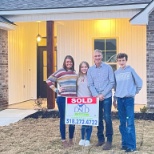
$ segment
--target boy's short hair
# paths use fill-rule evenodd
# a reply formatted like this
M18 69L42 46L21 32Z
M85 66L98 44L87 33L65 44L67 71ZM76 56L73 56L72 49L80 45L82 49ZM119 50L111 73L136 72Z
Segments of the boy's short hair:
M128 60L128 55L124 53L121 53L117 54L117 59L116 57L117 60L125 57L126 61Z

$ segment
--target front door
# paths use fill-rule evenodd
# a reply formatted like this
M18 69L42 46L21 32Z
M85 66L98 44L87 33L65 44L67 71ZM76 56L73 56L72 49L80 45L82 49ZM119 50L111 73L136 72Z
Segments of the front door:
M47 86L46 82L47 76L47 47L45 46L38 46L37 51L37 98L47 98Z

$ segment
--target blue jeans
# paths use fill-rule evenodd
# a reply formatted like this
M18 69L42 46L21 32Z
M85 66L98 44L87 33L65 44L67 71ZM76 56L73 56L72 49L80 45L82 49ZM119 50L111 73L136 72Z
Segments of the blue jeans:
M81 136L82 140L87 139L85 140L90 140L92 131L92 126L88 126L82 125L81 130Z
M120 125L119 128L122 138L122 146L124 146L128 148L133 149L135 150L136 148L136 136L135 132L134 115L134 98L132 97L126 97L124 98L117 98L118 106L118 113L120 121Z
M64 140L66 139L66 133L65 118L65 97L57 97L57 103L59 111L60 117L60 129L61 139ZM69 125L69 139L72 139L74 135L75 125Z
M103 135L104 129L103 118L104 118L106 125L106 134L107 140L108 142L112 142L113 130L111 116L111 111L112 101L112 97L108 98L103 100L104 101L99 101L99 126L97 126L97 131L98 129L97 133L98 141L100 142L104 142L105 140L104 133Z

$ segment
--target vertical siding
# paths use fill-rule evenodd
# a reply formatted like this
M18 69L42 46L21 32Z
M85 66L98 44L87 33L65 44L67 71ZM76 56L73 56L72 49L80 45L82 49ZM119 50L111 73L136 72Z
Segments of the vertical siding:
M130 19L114 19L110 20L104 20L82 21L66 21L61 24L57 26L57 40L58 44L57 48L58 58L58 68L62 67L63 60L66 55L69 54L73 56L75 60L75 66L77 73L78 71L78 66L80 62L84 60L88 61L91 66L93 63L92 53L93 51L93 40L94 38L109 37L116 37L118 41L118 52L125 52L127 53L129 57L128 64L130 64L137 72L141 77L143 80L143 84L144 84L143 88L140 93L136 97L136 103L139 104L146 104L147 100L146 81L146 27L144 26L134 26L130 25L129 20Z
M14 31L9 31L8 44L8 48L9 68L9 79L8 77L9 85L9 104L17 103L20 102L31 99L35 99L37 96L36 97L37 89L37 75L36 77L37 71L36 57L37 55L36 49L37 45L36 42L36 38L38 31L38 26L36 22L32 23L17 23L17 29ZM44 22L40 22L40 33L42 36L46 36L46 31L45 27L46 27Z

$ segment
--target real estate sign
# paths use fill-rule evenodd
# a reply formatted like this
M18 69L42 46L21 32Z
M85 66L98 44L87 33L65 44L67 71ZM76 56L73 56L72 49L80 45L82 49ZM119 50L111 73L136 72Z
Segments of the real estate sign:
M65 116L65 124L83 125L85 125L98 126L99 106L99 99L95 97L79 97L71 98L67 97L66 99Z

